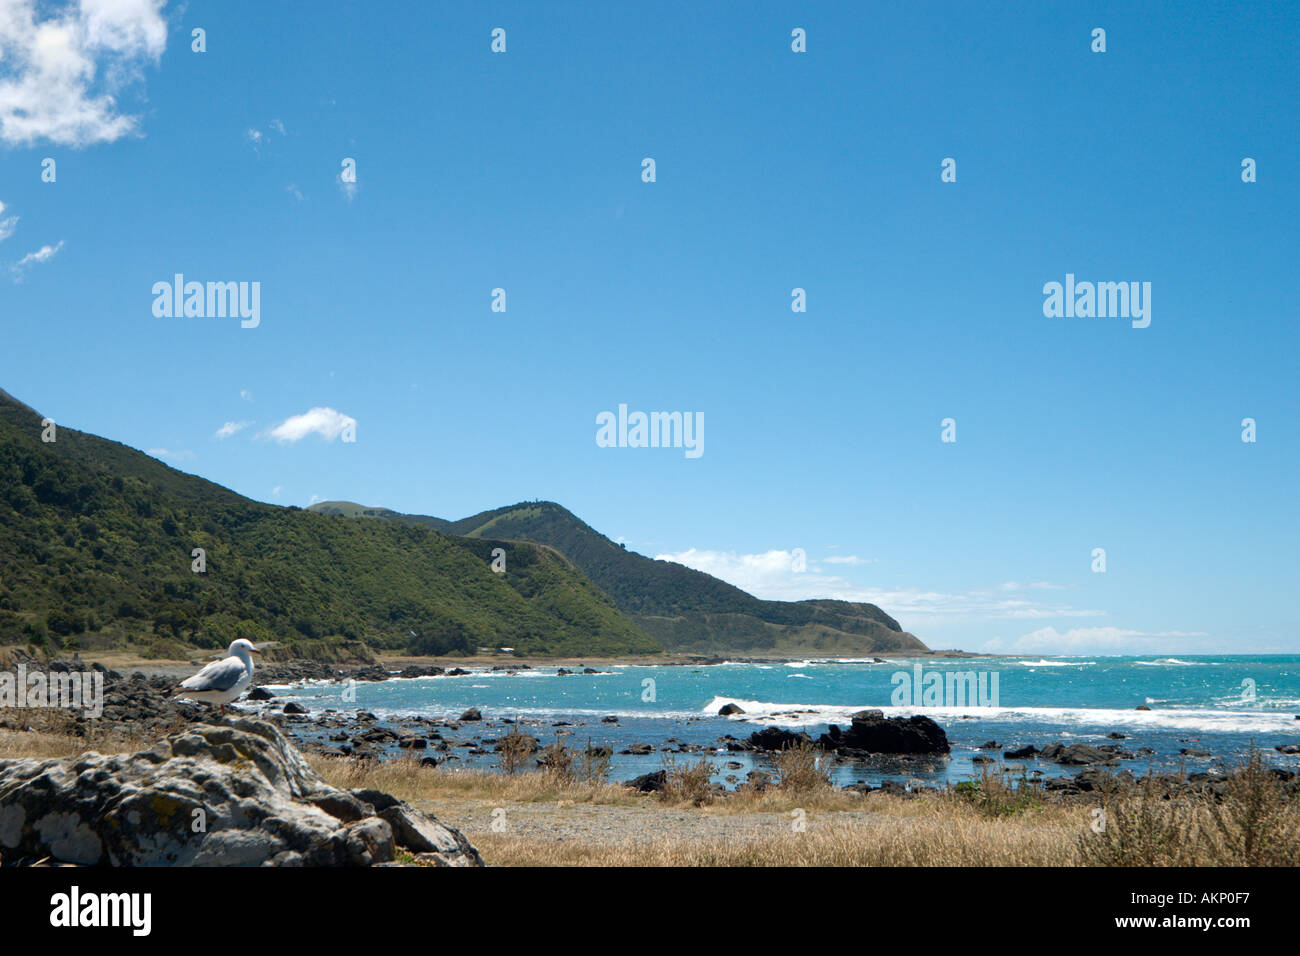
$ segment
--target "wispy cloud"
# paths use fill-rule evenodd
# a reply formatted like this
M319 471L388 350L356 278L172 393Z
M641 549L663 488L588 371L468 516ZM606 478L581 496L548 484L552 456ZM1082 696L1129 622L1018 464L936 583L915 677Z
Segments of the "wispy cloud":
M65 241L61 240L56 244L42 246L39 250L27 254L11 267L15 282L21 282L27 271L31 266L45 263L52 259L63 247Z
M263 435L282 443L295 443L314 433L327 441L334 441L349 426L355 428L356 420L330 407L314 407L304 414L292 416L269 430Z
M146 451L150 456L173 461L180 461L193 460L196 456L192 451L186 450L182 450L174 451L163 448L151 448Z
M1194 653L1198 650L1210 651L1222 648L1204 632L1163 631L1151 632L1108 626L1073 628L1060 632L1054 627L1044 627L1009 641L994 637L979 648L990 653L1078 656L1093 655Z
M3 214L6 207L4 203L0 201L0 241L3 241L13 235L19 220L17 216L4 217Z
M246 421L237 422L233 421L227 421L214 433L214 437L220 440L223 440L232 436L253 423Z
M111 142L138 131L138 118L119 111L119 96L125 85L141 78L144 65L158 62L166 46L167 28L161 12L166 0L87 0L55 6L28 0L0 1L0 140L9 145L28 145L41 141L76 147Z
M998 587L951 591L857 586L841 576L823 572L819 564L846 563L808 557L807 571L797 572L794 551L778 550L755 554L693 549L657 555L657 560L669 560L709 573L758 597L770 600L830 599L877 604L893 616L906 619L905 627L914 628L930 623L959 620L1041 619L1106 616L1103 610L1075 608L1065 604L1036 601L1019 594L1009 593Z

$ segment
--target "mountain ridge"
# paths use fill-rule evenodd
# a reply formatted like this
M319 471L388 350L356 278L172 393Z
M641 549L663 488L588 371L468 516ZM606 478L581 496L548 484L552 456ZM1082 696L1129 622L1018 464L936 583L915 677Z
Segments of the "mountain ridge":
M551 546L569 558L626 613L669 650L718 653L804 650L825 653L929 652L927 646L876 605L827 599L787 602L762 600L720 579L676 563L648 558L615 543L554 501L532 501L490 509L456 521L337 501L315 503L309 510L345 517L386 519L439 527L455 535L531 541Z

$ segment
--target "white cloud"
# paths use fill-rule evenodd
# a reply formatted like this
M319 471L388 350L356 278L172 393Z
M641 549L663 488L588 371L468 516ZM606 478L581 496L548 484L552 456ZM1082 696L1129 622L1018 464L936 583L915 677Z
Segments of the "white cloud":
M3 214L6 207L4 203L0 201L0 242L13 235L20 217L14 216L4 218Z
M842 556L830 556L822 559L825 563L834 564L839 564L855 566L870 563L875 563L878 559L869 559L854 555L846 555Z
M275 499L279 499L282 491L283 485L276 485L272 490L272 495Z
M0 0L0 141L10 145L28 145L41 141L77 147L113 142L138 130L138 118L120 112L118 99L124 86L141 78L144 65L158 62L166 46L167 27L161 11L167 0L89 0L39 5L33 0Z
M253 399L250 391L245 389L239 392L240 398L251 403Z
M982 645L981 650L992 653L1076 656L1104 655L1195 653L1199 650L1208 652L1217 649L1211 646L1214 642L1207 633L1174 631L1150 632L1107 626L1069 629L1063 633L1052 627L1041 628L1008 642L996 637Z
M906 619L905 628L915 629L941 621L1064 618L1105 616L1105 611L1073 608L1067 605L1038 603L1019 596L1002 593L1002 588L964 590L949 592L904 588L867 587L856 585L841 576L823 573L814 559L810 558L807 572L794 572L794 553L778 549L757 555L693 549L683 552L656 555L658 560L669 560L706 572L763 599L782 600L831 599L875 604L897 618Z
M187 450L173 451L163 448L151 448L147 450L147 454L154 457L176 461L192 460L197 456L191 451Z
M234 435L251 424L251 422L245 421L237 422L231 421L227 421L215 432L214 437L223 440Z
M292 416L268 431L265 436L283 443L291 443L296 442L312 434L316 434L328 441L333 441L349 426L355 428L356 420L329 407L314 407L304 414Z
M344 197L350 202L355 198L358 190L358 184L355 180L351 181L345 181L341 171L336 178L336 180Z
M47 262L55 256L63 247L65 241L61 240L53 246L45 245L38 250L28 254L10 267L14 275L14 282L19 283L24 278L25 272L30 266Z

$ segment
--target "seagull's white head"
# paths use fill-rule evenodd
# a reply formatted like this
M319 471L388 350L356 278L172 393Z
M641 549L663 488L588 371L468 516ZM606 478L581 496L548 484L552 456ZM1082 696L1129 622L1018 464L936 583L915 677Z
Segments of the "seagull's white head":
M245 657L250 653L259 654L261 653L253 643L246 639L237 639L229 646L228 653L233 656L238 656Z

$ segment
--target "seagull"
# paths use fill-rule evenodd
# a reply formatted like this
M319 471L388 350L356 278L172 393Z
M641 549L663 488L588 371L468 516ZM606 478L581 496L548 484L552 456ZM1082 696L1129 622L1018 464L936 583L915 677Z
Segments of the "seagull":
M246 639L237 639L229 647L228 656L221 660L210 663L196 674L181 682L176 695L219 705L223 713L225 705L239 697L251 684L254 667L249 655L261 653L253 643Z

